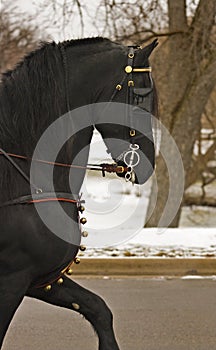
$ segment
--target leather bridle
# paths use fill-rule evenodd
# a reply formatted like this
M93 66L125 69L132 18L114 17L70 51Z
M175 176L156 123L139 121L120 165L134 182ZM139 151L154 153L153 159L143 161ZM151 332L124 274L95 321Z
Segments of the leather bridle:
M128 106L126 114L127 113L129 120L130 129L129 133L128 138L130 142L129 149L121 154L116 158L116 161L123 161L127 168L127 170L125 173L125 180L134 182L135 178L134 167L139 164L140 158L138 151L139 149L139 145L135 143L136 139L140 137L136 135L135 117L136 111L144 110L148 113L152 114L153 98L153 92L154 88L153 81L151 74L152 70L150 66L146 67L134 67L134 58L137 51L142 48L139 46L128 46L127 62L127 66L125 68L125 73L121 82L115 86L116 88L111 97L111 101L113 101L119 91L123 90L126 80L127 94L126 105ZM143 87L141 88L136 88L134 80L133 73L149 73L150 85L148 88ZM109 150L106 151L110 154Z
M86 167L82 166L65 164L63 163L51 162L44 160L37 160L29 158L28 157L7 152L0 147L0 155L4 156L11 164L16 169L35 191L36 197L31 195L23 196L6 202L0 205L0 208L6 206L16 204L28 204L36 202L62 201L76 203L80 208L81 202L79 198L75 200L74 195L66 193L49 193L45 192L30 180L30 179L17 163L15 162L13 158L35 161L42 163L58 166L76 168L95 170L101 170L104 177L105 172L126 173L125 177L126 181L132 180L133 168L139 163L139 156L137 152L139 146L135 144L134 140L136 139L136 130L134 126L133 114L130 108L129 110L130 130L129 135L130 143L130 149L123 154L122 157L127 166L119 166L116 164L103 164L99 165L89 164ZM121 82L117 84L111 97L109 102L113 102L118 92L123 89L125 81L127 82L127 97L126 101L128 105L136 105L140 108L151 112L153 89L153 82L151 76L151 67L134 67L134 57L136 53L141 47L139 46L128 46L127 65L125 68L125 73ZM133 77L133 73L149 73L150 79L150 88L136 88ZM66 85L66 91L67 109L70 110L69 100L68 96L67 87ZM63 65L67 65L65 54L62 47ZM126 162L127 154L130 154L130 162ZM65 75L65 86L67 81L67 73ZM65 72L67 72L67 66L65 67ZM135 157L138 159L134 162Z

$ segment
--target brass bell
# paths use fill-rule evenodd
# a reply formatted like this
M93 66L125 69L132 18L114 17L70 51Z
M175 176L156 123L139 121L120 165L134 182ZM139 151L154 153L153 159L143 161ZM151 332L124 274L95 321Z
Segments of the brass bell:
M58 286L59 285L63 284L64 281L63 278L59 278L57 281Z
M87 219L83 217L83 218L80 219L81 224L83 224L84 225L87 221Z
M80 258L75 258L74 261L75 264L79 264L80 262Z
M72 303L72 305L75 310L79 310L80 308L79 304L75 303Z
M85 211L85 207L81 205L82 206L79 206L78 210L82 213Z
M50 291L52 287L51 285L47 285L44 289L46 292Z
M70 267L66 272L67 275L72 275L73 273L73 271Z
M82 234L83 237L88 237L88 232L87 231L83 231Z
M82 245L78 248L82 251L85 251L86 249L87 248L83 245Z

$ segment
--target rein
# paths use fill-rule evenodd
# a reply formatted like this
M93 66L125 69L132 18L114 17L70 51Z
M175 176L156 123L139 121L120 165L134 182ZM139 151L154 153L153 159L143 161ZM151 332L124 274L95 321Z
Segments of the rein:
M63 163L47 161L46 160L34 159L29 157L6 152L0 147L0 155L3 155L15 168L23 177L29 184L30 186L34 188L36 195L39 195L39 198L35 198L35 194L33 200L31 195L19 197L19 198L6 202L2 205L0 207L6 206L14 204L28 204L55 201L61 201L73 203L77 204L79 201L72 199L68 193L61 193L60 196L57 192L54 197L52 193L44 193L42 189L35 185L16 162L11 158L15 158L24 160L28 160L44 164L56 166L61 167L83 169L94 170L98 171L102 171L102 176L105 177L105 172L112 173L116 173L120 174L128 171L128 167L120 166L116 164L103 164L99 165L89 164L86 166L82 166Z
M78 197L78 199L73 199L71 195L67 193L61 192L56 192L54 197L52 192L40 192L42 193L37 193L33 195L26 195L6 202L2 205L0 205L0 208L6 206L20 204L26 204L41 203L46 202L59 201L73 203L78 205L78 207L81 207L81 203L85 203Z
M70 168L85 169L89 170L102 171L103 176L105 176L105 172L112 173L123 173L128 170L128 168L123 166L119 166L115 163L111 164L104 163L99 165L95 164L88 164L85 166L68 164L64 163L48 161L39 159L36 159L29 157L16 154L10 153L5 152L1 147L0 150L0 155L4 155L8 160L21 174L28 182L31 182L29 178L15 162L14 162L12 158L15 158L24 160L28 160L44 164L57 166L62 167Z

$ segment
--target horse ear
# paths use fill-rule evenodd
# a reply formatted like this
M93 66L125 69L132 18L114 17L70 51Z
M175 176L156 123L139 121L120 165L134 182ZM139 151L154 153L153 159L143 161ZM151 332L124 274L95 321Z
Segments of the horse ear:
M142 53L144 54L146 58L150 58L149 57L154 49L158 44L158 39L155 39L155 40L150 43L150 44L146 46L142 49Z

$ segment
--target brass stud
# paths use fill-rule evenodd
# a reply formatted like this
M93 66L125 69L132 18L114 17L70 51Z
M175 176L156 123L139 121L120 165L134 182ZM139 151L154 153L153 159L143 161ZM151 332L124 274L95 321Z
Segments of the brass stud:
M117 84L116 86L116 90L120 91L122 89L122 85L121 84Z
M83 217L83 218L80 219L81 224L84 224L82 225L86 224L87 220L87 219Z
M63 278L59 278L57 281L58 286L59 285L63 284L64 281Z
M67 275L72 275L73 273L73 271L70 267L66 272Z
M134 130L130 130L130 136L132 137L136 135L136 131Z
M74 261L75 264L79 264L80 262L80 258L75 258Z
M44 289L47 293L49 291L53 288L52 287L51 285L47 285Z
M81 213L85 211L85 207L81 205L81 207L80 205L78 209Z
M129 80L128 83L129 88L130 86L134 86L134 81L133 80Z
M82 233L82 237L86 237L84 238L88 237L88 232L87 231L83 231Z
M130 58L134 58L134 53L129 53L128 56Z
M79 310L80 308L79 304L75 303L72 303L72 305L75 310Z
M82 245L78 248L82 251L85 251L86 250L86 246Z
M126 66L125 69L126 74L127 73L131 73L133 69L131 66Z

